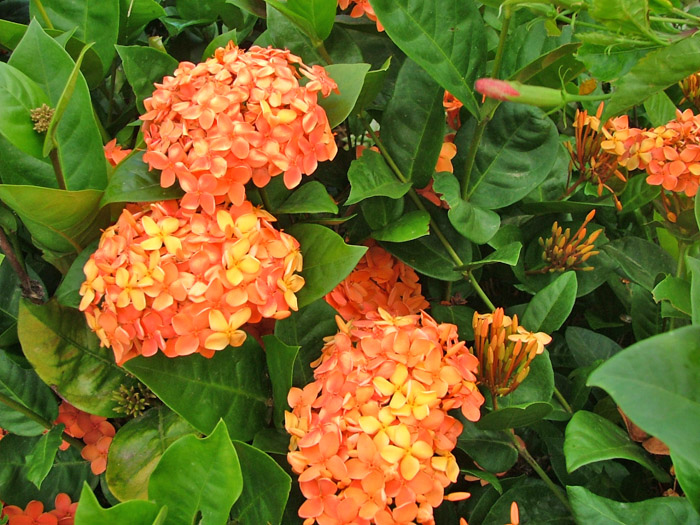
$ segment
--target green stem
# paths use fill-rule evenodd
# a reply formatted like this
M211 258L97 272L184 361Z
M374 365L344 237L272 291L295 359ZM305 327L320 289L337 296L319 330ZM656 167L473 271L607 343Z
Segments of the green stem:
M677 8L672 8L671 12L687 20L689 20L695 22L696 24L700 23L700 17L693 15L682 10Z
M499 75L503 57L512 13L510 7L504 5L503 10L504 18L499 37L499 41L494 61L491 77L497 79Z
M54 27L41 1L42 0L33 0L33 1L45 23L48 29L54 29Z
M461 196L463 200L468 200L470 180L477 152L486 126L491 119L500 102L494 99L488 98L481 109L481 117L477 125L471 140L469 148L466 155L465 166L461 183Z
M678 240L678 259L676 273L676 277L681 279L685 279L685 255L688 248L688 244L682 240Z
M559 390L558 390L555 385L554 390L554 395L560 403L565 410L570 414L573 414L573 411L571 407Z
M0 393L0 403L2 403L14 410L21 413L29 419L37 423L47 429L52 429L54 425L22 404L14 400L2 393ZM62 438L80 451L84 448L84 443L73 437L68 435L64 432Z
M445 289L444 300L449 302L451 300L453 283L452 281L447 281L445 285Z
M328 52L325 47L323 41L319 40L314 42L314 47L326 63L327 65L331 65L334 63L333 60Z
M565 494L561 488L553 482L551 478L547 474L540 466L534 458L530 455L525 446L524 443L513 434L509 434L520 455L534 470L558 499L562 502L569 512L572 512L572 508Z
M61 190L66 190L66 185L65 180L60 163L58 152L57 148L53 148L49 154L51 160L55 175L58 185Z

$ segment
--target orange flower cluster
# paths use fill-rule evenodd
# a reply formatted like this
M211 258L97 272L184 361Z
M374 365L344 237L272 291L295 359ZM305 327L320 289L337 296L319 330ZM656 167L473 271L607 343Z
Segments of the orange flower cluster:
M291 189L299 184L303 174L308 175L315 171L318 162L333 159L338 150L324 110L317 102L318 92L327 97L337 86L320 66L309 67L289 51L253 46L246 52L231 44L225 48L218 48L212 57L202 63L181 62L172 76L167 76L150 97L143 102L147 112L141 117L147 150L143 157L150 167L161 170L161 186L170 187L177 180L186 193L181 206L195 212L200 206L207 214L214 214L215 206L226 196L238 207L245 199L244 185L251 180L258 187L264 187L272 177L283 173L285 185ZM310 79L303 87L299 81L302 75Z
M685 193L688 197L692 197L697 193L700 182L700 115L694 115L691 109L683 111L677 110L675 119L665 125L650 129L630 128L627 115L611 120L611 130L603 130L607 138L601 145L603 149L618 156L618 163L630 171L638 169L647 171L646 182L652 185L660 185L666 190Z
M283 319L298 307L295 294L304 284L303 278L296 274L303 267L299 244L294 238L273 228L274 217L246 201L241 206L217 205L212 214L194 213L180 206L178 201L166 201L124 210L116 224L104 232L97 250L84 265L86 280L79 291L83 298L79 307L85 313L89 324L97 334L103 346L112 347L118 365L138 355L151 356L160 350L170 357L199 353L207 357L229 345L241 346L247 336L240 328L245 322L256 323L263 318Z
M13 505L9 505L4 507L0 516L8 518L7 525L73 525L78 502L71 502L70 495L63 493L59 493L55 499L55 509L44 513L44 505L39 501L34 500L29 502L24 509Z
M543 248L542 259L547 264L544 268L537 270L531 270L525 273L543 273L563 272L568 270L589 271L595 270L593 266L582 266L583 263L593 256L600 253L595 248L595 241L603 231L602 227L592 233L586 238L587 231L586 226L595 217L595 210L591 210L580 227L572 237L570 227L565 230L555 221L552 226L552 236L546 239L539 237L539 243Z
M421 294L421 286L414 270L392 256L382 248L371 241L369 245L369 249L356 266L352 273L331 292L325 296L325 300L338 311L343 318L347 321L365 318L378 319L380 308L396 316L415 314L430 305Z
M59 415L54 424L65 424L65 433L71 436L84 441L85 446L81 452L82 457L86 460L91 462L91 470L96 475L103 473L106 469L108 451L115 433L115 428L106 418L81 411L67 402L63 400L59 407ZM65 451L70 445L65 440L59 448Z
M288 461L299 476L300 488L307 500L298 510L305 524L391 524L415 522L434 525L433 511L444 499L455 500L467 498L467 493L444 494L444 489L458 478L459 468L452 453L463 425L447 412L458 407L469 421L478 421L483 398L476 385L477 360L458 337L456 325L439 324L426 313L396 317L379 308L379 319L359 319L346 324L337 316L339 333L327 339L314 373L315 381L302 389L292 387L287 398L293 412L286 412L286 429L292 436Z
M695 73L682 80L679 84L684 96L680 103L687 101L691 102L697 109L700 109L700 73Z
M353 7L350 16L354 18L361 18L364 14L371 20L375 22L378 31L383 33L384 28L377 18L373 8L371 5L369 0L338 0L338 6L343 10L347 9L352 3Z

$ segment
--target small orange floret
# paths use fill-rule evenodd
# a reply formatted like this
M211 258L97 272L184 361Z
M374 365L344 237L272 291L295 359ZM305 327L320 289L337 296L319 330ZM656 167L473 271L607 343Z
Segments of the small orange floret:
M72 503L69 495L64 493L59 493L55 499L55 509L44 513L44 507L42 502L34 500L29 502L24 509L18 506L10 505L4 507L0 516L8 518L7 525L73 525L78 502Z
M104 151L105 157L108 161L110 165L115 167L125 158L131 153L132 149L122 149L122 147L116 144L118 140L114 139L107 143L104 147Z

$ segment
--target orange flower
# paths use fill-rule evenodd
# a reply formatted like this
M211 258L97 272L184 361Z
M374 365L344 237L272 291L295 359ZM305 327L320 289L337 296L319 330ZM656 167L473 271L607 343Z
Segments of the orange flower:
M359 319L364 317L379 318L378 310L381 308L395 315L407 315L416 313L430 306L421 293L421 286L414 270L395 258L371 240L368 250L348 277L344 280L331 292L325 296L326 301L338 311L345 320Z
M458 407L469 420L478 421L483 398L475 385L477 360L458 339L456 325L439 324L426 314L395 317L379 307L372 319L357 319L347 324L337 316L339 331L334 337L327 338L321 357L315 364L314 381L303 389L292 388L287 398L292 410L286 413L285 426L292 437L288 461L299 477L300 488L307 500L298 511L307 524L433 523L433 509L445 499L455 500L467 498L467 493L454 493L446 497L443 490L459 476L459 468L452 453L463 426L446 412Z
M443 97L443 106L446 112L446 120L449 127L456 131L461 127L461 123L459 114L463 104L453 95L446 90Z
M75 513L79 502L72 503L69 495L64 493L59 493L55 499L55 509L45 513L43 503L35 500L29 502L24 510L21 508L13 505L5 506L2 510L1 516L8 518L8 525L73 525Z
M138 355L150 356L161 351L170 357L199 353L208 357L229 345L240 346L247 336L239 329L243 323L258 323L262 318L281 319L297 308L295 293L305 284L297 273L302 266L299 244L294 238L273 228L274 217L248 202L238 207L225 202L216 206L211 213L198 213L178 205L176 200L125 209L116 224L105 231L98 248L85 265L86 281L81 288L83 298L80 307L103 346L112 347L118 365Z
M131 153L132 149L122 149L121 146L117 145L117 140L113 139L107 143L104 147L104 151L105 157L108 161L111 166L115 167L125 158Z
M291 189L300 183L302 175L314 172L319 162L333 159L338 151L324 110L317 102L318 92L327 97L337 86L320 66L309 67L289 51L253 46L246 52L230 43L226 48L217 48L213 57L198 65L182 61L172 76L166 76L151 97L143 101L147 112L141 117L147 150L143 157L150 167L161 170L161 186L170 187L177 179L186 193L182 206L194 212L200 208L210 215L226 195L237 206L242 205L245 197L244 185L252 179L256 186L264 187L273 176L283 174L285 185ZM309 80L304 86L299 81L303 75Z
M353 7L349 15L354 18L359 18L365 15L372 21L376 22L377 31L383 32L384 28L377 18L373 8L371 5L369 0L338 0L338 6L343 10L347 9L352 3Z

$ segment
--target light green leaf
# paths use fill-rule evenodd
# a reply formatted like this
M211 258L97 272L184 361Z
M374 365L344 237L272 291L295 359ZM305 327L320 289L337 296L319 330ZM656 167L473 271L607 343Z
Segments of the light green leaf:
M332 93L327 97L319 97L318 103L325 109L328 119L330 127L334 128L344 121L350 114L360 94L364 81L365 76L371 66L364 63L359 63L355 64L333 64L325 67L326 71L331 79L337 83L339 93ZM315 0L318 1L329 1L327 0Z
M542 331L550 334L559 329L568 317L572 310L576 299L577 281L575 272L570 271L564 273L534 296L526 309L521 321L522 326L532 332Z
M330 213L335 214L339 211L337 206L327 191L323 184L317 181L311 181L304 184L297 189L280 205L275 208L275 213L288 213L292 214L315 213Z
M430 216L428 212L421 210L414 210L403 215L396 221L390 223L381 229L376 231L372 232L372 238L382 241L399 242L407 241L419 238L429 234L429 228Z
M364 150L362 156L351 163L348 172L348 179L351 185L351 192L345 204L350 205L370 197L383 196L398 199L407 193L411 186L409 183L400 183L384 160L380 153L370 150Z
M75 525L94 525L98 523L102 525L122 525L127 523L131 525L157 525L159 513L162 507L150 501L141 501L137 500L125 502L106 509L103 509L87 483L84 483L78 506L75 515Z
M656 285L652 291L653 299L658 303L662 301L667 301L676 309L690 316L692 307L691 304L691 285L685 280L672 276L668 276ZM700 261L698 261L698 270L700 270ZM692 270L689 263L687 266Z
M31 452L26 458L27 470L26 474L28 480L40 489L43 482L53 466L58 449L62 442L62 433L65 425L61 424L53 427L45 434L38 441Z
M505 245L497 249L481 260L475 261L461 267L454 268L460 270L473 270L488 264L502 263L511 266L516 265L519 258L522 245L520 242L514 242Z
M690 300L691 306L690 311L693 325L700 325L700 260L687 254L686 259L686 265L689 271L691 277L690 296Z
M263 338L266 360L272 386L274 405L274 423L279 427L284 428L284 412L290 408L287 402L287 397L293 381L294 363L301 346L296 345L292 346L286 344L275 335L265 335Z
M276 0L264 0L270 5L281 12L293 22L307 35L312 39L324 40L330 35L335 17L337 5L335 1L331 0L288 0L284 1Z
M664 91L659 91L644 101L644 109L646 110L649 120L654 127L665 125L670 121L674 119L676 114L676 106Z

